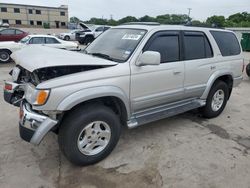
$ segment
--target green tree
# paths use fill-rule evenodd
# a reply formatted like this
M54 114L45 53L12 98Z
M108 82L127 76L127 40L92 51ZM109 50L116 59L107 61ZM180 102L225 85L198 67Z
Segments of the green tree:
M170 24L171 22L171 16L168 14L164 14L166 15L160 15L156 17L156 21L162 24Z
M71 23L77 23L81 21L79 18L75 17L71 17L70 20Z
M226 26L225 25L225 22L226 20L224 16L218 16L214 15L214 16L207 18L206 23L211 26L222 27Z
M139 21L136 17L130 16L128 16L123 18L119 20L118 19L118 24L128 23L129 22L138 22Z
M140 22L154 22L157 20L153 17L151 17L147 15L144 16L140 18L139 19Z

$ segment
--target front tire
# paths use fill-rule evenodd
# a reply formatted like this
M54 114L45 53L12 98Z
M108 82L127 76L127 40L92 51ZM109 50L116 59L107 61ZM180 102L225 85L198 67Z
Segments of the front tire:
M246 67L246 72L249 78L250 76L250 65L249 63Z
M11 52L7 50L0 50L0 63L7 63L11 61L10 54L11 56Z
M225 82L221 81L216 81L210 91L206 102L206 106L202 107L201 109L202 115L206 118L214 118L220 115L223 111L227 103L229 96L229 90L228 86Z
M91 165L100 161L107 157L112 151L116 145L119 139L121 131L121 123L117 115L109 108L105 106L97 104L90 105L84 106L77 108L65 117L59 130L59 134L58 138L59 144L61 150L69 161L76 165L81 166Z

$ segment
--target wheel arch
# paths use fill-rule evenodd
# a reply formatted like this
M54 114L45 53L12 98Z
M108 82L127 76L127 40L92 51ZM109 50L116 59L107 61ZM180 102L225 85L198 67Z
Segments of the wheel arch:
M201 98L202 99L206 99L211 89L216 81L220 80L224 82L228 85L229 91L229 98L230 98L233 86L233 73L229 71L225 71L223 72L219 71L219 72L214 73L210 78L207 83L207 85L206 89L203 94Z
M7 51L11 54L10 55L13 53L10 49L6 48L1 48L0 51Z
M58 105L57 110L60 111L70 111L73 109L86 104L93 103L100 103L111 108L113 111L119 115L123 123L130 117L130 105L129 100L125 93L119 88L112 86L103 86L105 87L100 87L85 89L77 92L67 97Z

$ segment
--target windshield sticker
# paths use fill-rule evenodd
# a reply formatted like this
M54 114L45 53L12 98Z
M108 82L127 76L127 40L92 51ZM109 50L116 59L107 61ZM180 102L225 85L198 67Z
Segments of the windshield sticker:
M140 39L142 35L134 34L125 34L122 39L123 40L136 40L136 41Z

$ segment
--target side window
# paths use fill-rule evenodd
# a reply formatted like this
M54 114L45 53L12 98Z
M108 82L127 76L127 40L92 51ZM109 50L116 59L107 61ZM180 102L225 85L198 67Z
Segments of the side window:
M178 61L180 60L180 56L179 39L179 35L161 34L155 34L157 35L152 37L149 42L146 46L144 50L145 51L156 51L160 53L161 55L161 63L173 62Z
M222 56L228 56L239 55L241 53L241 49L238 41L236 37L233 33L220 31L210 31L210 32L213 36L221 52Z
M104 27L104 31L106 31L111 28L109 27Z
M33 37L29 42L29 44L44 44L45 43L44 38L45 37Z
M213 52L212 51L211 46L206 36L201 32L184 32L184 46L185 56L185 60L193 60L197 59L210 58L213 56Z
M15 30L13 29L4 29L6 30L2 30L1 33L3 35L15 35Z
M16 30L16 34L18 35L23 34L23 32L19 30Z
M54 38L48 37L46 37L45 40L46 40L46 44L59 44L60 42Z
M98 32L102 32L103 31L103 27L98 27L98 29L97 27L95 31Z

